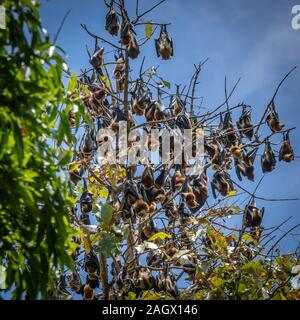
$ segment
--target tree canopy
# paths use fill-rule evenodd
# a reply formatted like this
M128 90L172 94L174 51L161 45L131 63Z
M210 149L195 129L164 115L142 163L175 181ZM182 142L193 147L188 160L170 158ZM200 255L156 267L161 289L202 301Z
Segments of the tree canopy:
M169 24L145 20L152 10L159 10L159 1L142 13L137 0L135 14L130 16L123 0L103 2L107 9L105 28L112 39L95 34L83 23L82 27L95 42L92 54L87 48L90 67L77 74L69 70L65 62L63 49L55 44L63 24L52 41L41 23L38 3L28 0L4 1L2 5L6 8L6 29L0 29L0 118L0 290L17 299L71 299L78 296L83 299L198 299L299 299L300 275L299 250L283 255L278 248L281 240L300 225L294 227L274 240L274 234L283 224L267 229L263 228L263 216L268 213L259 202L271 200L260 197L255 192L264 179L258 180L254 191L250 192L242 184L243 180L255 181L257 171L267 174L275 170L277 161L292 162L295 158L290 139L293 128L289 128L280 121L275 101L279 90L294 68L280 81L258 123L253 123L251 117L252 108L244 102L231 106L230 99L238 84L229 92L226 77L224 86L225 98L223 103L204 113L197 91L200 75L206 60L194 65L195 70L188 84L172 90L175 79L166 80L155 66L145 67L145 58L140 65L133 63L142 52L143 45L154 38L156 53L162 60L170 60L175 53ZM160 136L150 135L153 129L168 130L182 137L185 129L191 130L191 157L197 155L195 145L198 138L203 142L204 160L200 167L180 152L183 161L178 164L174 146L177 141L173 134L169 161L162 161L163 130ZM107 142L117 141L116 154L119 160L123 157L121 145L122 136L119 131L122 121L126 121L126 129L133 135L126 137L125 152L141 156L141 138L138 134L138 129L146 135L145 148L148 154L154 150L159 154L160 163L154 164L140 157L138 163L114 162L109 152L100 152ZM227 221L232 216L241 216L241 228L232 228ZM273 136L282 137L280 149L274 152ZM264 136L258 135L263 127L270 131ZM239 113L236 124L232 119ZM257 161L259 149L263 153Z

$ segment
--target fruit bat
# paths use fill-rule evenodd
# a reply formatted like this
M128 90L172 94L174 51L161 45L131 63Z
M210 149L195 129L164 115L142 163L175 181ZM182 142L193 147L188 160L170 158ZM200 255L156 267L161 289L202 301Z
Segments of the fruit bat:
M268 107L268 111L266 120L268 125L272 132L279 132L283 129L285 125L280 122L278 114L276 110L274 101L273 99Z
M276 165L276 160L274 152L271 145L270 141L267 139L265 142L265 149L263 154L261 158L261 164L263 173L268 172L270 172L274 170Z
M260 209L257 208L255 202L253 198L250 203L246 206L244 213L244 222L247 228L248 227L257 227L261 225L262 220L264 213L264 208Z
M157 57L161 57L163 60L167 60L171 58L172 55L173 57L173 43L172 38L170 38L167 32L167 28L166 25L162 25L161 28L159 39L157 39L155 40L155 44L157 55Z
M292 147L290 143L289 134L288 130L287 132L283 134L283 139L279 153L279 161L290 162L294 160L294 152Z
M88 190L86 181L84 178L84 186L82 194L80 198L80 205L81 211L83 214L87 214L88 213L92 210L93 200L91 193Z
M242 136L246 136L250 141L253 138L254 132L253 126L251 118L251 112L252 110L250 106L243 106L242 114L241 115L238 122L237 121L237 126Z
M105 28L112 36L117 35L119 31L121 26L120 23L119 18L113 6L110 6L110 9L106 16L106 21Z
M216 190L223 196L227 196L230 191L234 189L231 181L230 176L227 172L223 171L217 171L214 175L211 184L212 191L214 198L216 198L216 194L215 190Z

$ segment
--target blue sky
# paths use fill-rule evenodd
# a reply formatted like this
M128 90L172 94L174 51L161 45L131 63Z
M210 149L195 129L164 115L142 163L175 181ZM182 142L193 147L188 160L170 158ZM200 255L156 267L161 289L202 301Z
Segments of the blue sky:
M130 65L133 69L140 64L142 58L146 55L145 66L159 65L159 74L172 84L172 90L175 91L175 83L187 84L193 72L193 64L208 58L201 74L197 95L204 97L203 108L200 113L216 106L224 100L224 78L226 74L230 86L241 76L241 81L229 104L233 105L242 101L253 106L253 120L258 121L270 99L278 83L286 72L296 65L298 68L283 85L276 100L276 104L282 121L289 127L297 126L300 119L299 109L300 105L300 31L293 30L291 26L291 9L298 1L280 0L242 0L200 0L168 0L144 19L164 23L171 22L169 32L174 42L174 56L171 61L161 61L156 56L153 39L143 47L141 55ZM72 9L58 40L58 45L62 46L67 54L67 61L71 70L79 73L81 68L89 67L85 46L87 44L92 50L93 42L81 28L79 23L85 23L91 31L111 40L104 28L104 18L107 10L101 0L49 0L44 2L41 8L42 22L52 37L55 33L67 9ZM276 198L300 198L299 159L295 160L292 164L278 163L276 171L266 176L257 194L263 197ZM289 216L294 216L283 229L290 227L300 222L299 202L269 202L259 201L259 206L265 206L264 227L274 226ZM283 249L287 251L295 249L299 241L299 234L284 241ZM299 129L292 132L291 137L296 155L300 155ZM130 16L135 12L135 0L126 0ZM153 5L155 1L141 1L141 11ZM255 184L243 181L243 185L251 190L255 189ZM140 26L136 33L144 38L144 27ZM259 165L256 170L257 182L262 173ZM279 143L282 135L278 135L273 141ZM237 119L239 112L233 115ZM116 37L113 42L118 43ZM241 225L237 220L236 225ZM299 228L295 233L300 233Z

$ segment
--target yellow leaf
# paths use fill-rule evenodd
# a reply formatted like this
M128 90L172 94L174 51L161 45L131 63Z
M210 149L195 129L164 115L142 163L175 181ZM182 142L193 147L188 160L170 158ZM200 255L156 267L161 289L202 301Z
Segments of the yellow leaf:
M79 169L79 168L81 164L80 162L77 162L70 164L69 168L69 172L71 173L78 169Z
M125 168L121 168L119 171L119 175L121 179L127 178L126 177L126 169Z
M100 198L107 199L109 194L109 193L107 189L103 187L103 188L100 189L98 193L100 197Z
M109 79L104 75L99 77L101 78L100 79L102 83L106 86L106 88L110 89L111 88Z
M231 190L228 194L227 198L225 198L229 201L230 200L232 196L236 195L237 191L238 190Z
M148 241L153 241L157 239L165 240L163 239L167 238L171 238L173 237L169 234L163 232L159 232L155 234L148 239Z

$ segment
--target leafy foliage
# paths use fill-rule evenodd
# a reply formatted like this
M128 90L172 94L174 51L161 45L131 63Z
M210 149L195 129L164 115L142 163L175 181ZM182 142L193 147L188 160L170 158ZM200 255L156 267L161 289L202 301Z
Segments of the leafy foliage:
M64 61L57 47L53 47L41 24L37 5L33 1L22 0L18 1L4 1L3 5L6 9L6 29L0 30L0 119L0 258L0 264L5 273L5 289L13 288L13 297L20 298L25 291L30 298L35 298L39 293L45 298L50 291L49 280L53 278L56 267L72 266L72 262L67 252L71 236L74 232L69 225L68 206L72 204L68 183L63 172L59 169L70 161L71 153L58 147L63 140L70 141L71 137L68 119L68 105L61 82ZM60 124L57 131L55 127L57 120Z

